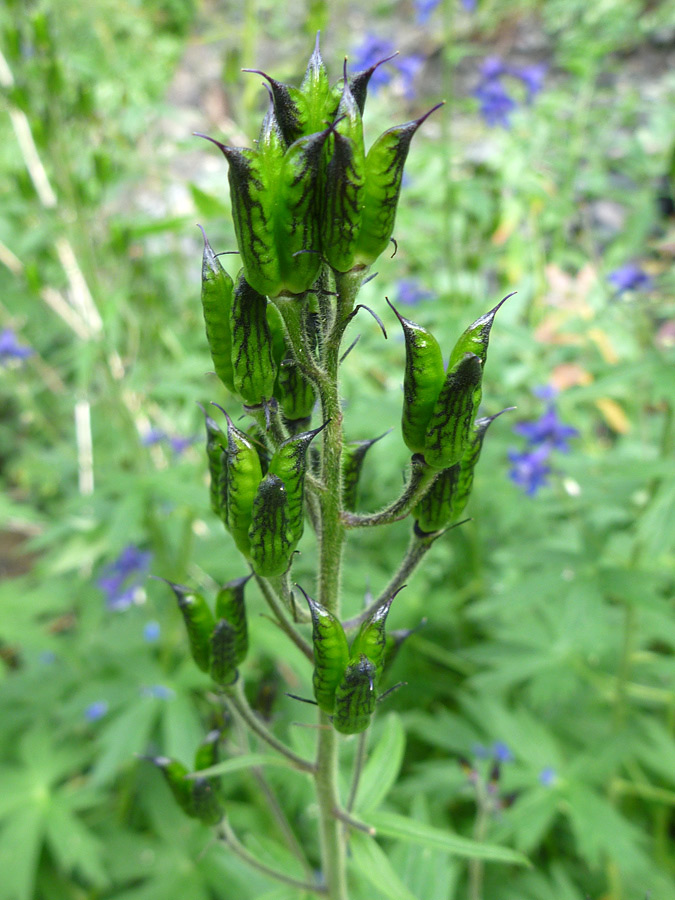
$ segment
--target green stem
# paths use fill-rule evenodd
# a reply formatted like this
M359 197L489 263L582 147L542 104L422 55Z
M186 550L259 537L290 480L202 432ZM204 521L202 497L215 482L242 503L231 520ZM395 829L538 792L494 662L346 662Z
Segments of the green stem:
M346 871L346 853L344 831L334 811L340 806L337 788L338 764L338 734L334 729L327 714L320 712L319 717L320 724L316 763L315 785L319 811L319 820L322 866L329 900L347 900Z
M229 823L223 821L220 826L220 837L231 851L250 866L260 872L282 883L302 891L307 891L323 895L327 894L326 888L316 884L295 879L267 865L261 861L239 842Z
M315 767L311 762L301 757L285 744L273 735L259 719L249 705L243 690L243 679L239 678L236 684L224 690L223 699L231 713L235 712L258 737L291 762L298 770L310 773L315 773Z
M314 660L313 648L310 645L298 632L289 618L281 600L277 596L267 579L254 573L255 580L259 586L264 598L274 614L276 623L307 658L312 664Z
M367 729L359 735L357 747L356 757L355 757L349 796L346 806L346 812L351 813L354 807L358 790L359 783L365 762L368 732L369 734L369 729Z
M364 515L347 512L342 513L342 521L347 528L370 527L391 523L402 519L420 501L438 475L440 470L426 465L423 458L417 454L412 457L410 478L402 494L394 503L377 513Z

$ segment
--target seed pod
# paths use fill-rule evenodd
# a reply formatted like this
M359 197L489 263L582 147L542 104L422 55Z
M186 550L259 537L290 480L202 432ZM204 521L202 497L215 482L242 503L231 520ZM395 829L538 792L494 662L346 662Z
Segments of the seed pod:
M210 661L210 638L215 622L212 612L203 596L186 587L167 581L176 596L179 608L184 620L192 657L199 668L208 673Z
M425 453L426 433L433 414L446 376L439 344L430 332L399 314L393 305L387 301L399 320L403 329L406 348L406 363L403 388L404 396L402 419L402 436L411 453Z
M350 648L350 659L364 656L375 666L375 687L384 668L386 645L385 623L395 594L381 606L367 619L362 624Z
M338 117L325 144L326 161L323 174L321 221L321 242L325 261L337 272L348 272L354 267L357 242L361 224L363 200L365 160L361 115L346 78L337 112Z
M272 337L267 321L267 299L248 283L242 271L239 276L232 303L232 351L233 379L235 388L246 406L258 406L272 399L276 374L276 367L274 362Z
M426 431L423 454L426 464L436 468L447 468L460 461L469 441L471 428L480 399L480 387L483 373L480 359L476 354L466 353L462 359L449 369L439 395Z
M201 298L206 334L216 374L229 391L234 392L232 360L232 344L230 328L230 320L233 292L233 282L212 249L202 228L204 243L202 270L202 281Z
M362 197L362 215L361 226L355 250L357 262L369 267L387 247L393 232L404 167L414 134L424 121L443 104L439 104L419 118L392 128L382 134L371 147L366 157L364 167L365 182Z
M197 817L193 797L193 782L185 777L188 773L187 769L181 762L165 757L150 757L149 759L162 773L168 785L175 800L182 810L190 817Z
M443 469L433 483L431 487L412 511L416 524L416 531L425 534L439 531L446 527L455 517L455 500L458 484L460 479L461 461L448 468Z
M225 619L233 628L235 635L235 667L245 660L248 650L248 634L244 594L246 584L252 576L248 575L241 578L235 579L225 584L217 594L215 602L215 616L217 620Z
M196 750L194 764L194 770L198 771L209 768L218 762L218 743L222 733L217 729L209 732Z
M314 655L313 689L315 698L320 709L329 714L333 712L335 704L335 692L342 679L349 660L349 650L344 630L339 620L319 603L308 596L304 590L300 588L308 604L312 620L312 636Z
M318 428L298 434L283 441L275 451L270 462L269 474L278 476L285 484L287 500L287 517L293 540L293 549L301 537L304 527L304 486L307 467L307 451L312 440L325 428L327 423Z
M257 574L267 577L283 574L289 567L293 551L297 542L294 538L289 512L288 492L282 479L273 473L269 473L261 481L253 503L252 516L248 534L250 545L250 557Z
M489 417L478 418L475 423L473 436L461 460L459 476L453 499L452 510L452 520L456 520L463 512L468 502L473 484L475 468L480 456L486 432L493 421L508 409Z
M193 816L207 825L214 826L220 823L224 816L224 809L217 790L211 778L197 778L192 780L192 790Z
M290 356L282 361L279 368L275 395L279 401L284 419L291 423L305 420L308 426L316 401L316 392L314 386L304 375L297 364Z
M491 328L497 312L506 300L514 294L509 294L487 313L477 319L473 324L469 326L456 343L451 353L448 368L452 368L467 352L476 354L484 365L486 361Z
M250 559L249 529L251 525L254 500L262 477L262 470L259 456L256 448L249 438L234 425L228 415L227 420L227 432L228 444L226 461L227 507L226 525L233 537L238 548L246 557Z
M368 68L353 75L350 81L350 88L356 102L362 115L363 115L367 96L367 88L372 76L378 67L384 63L394 58L397 54L393 54L381 60L380 60Z
M212 511L223 519L225 515L225 509L221 492L221 480L223 468L223 453L227 443L227 438L213 418L210 417L202 407L205 416L206 436L206 449L210 479L210 499Z
M357 495L359 481L366 454L371 447L384 436L384 434L370 440L349 442L344 444L341 460L342 468L342 494L343 508L349 511L355 511L357 504Z
M355 734L366 730L370 724L377 700L375 685L377 674L376 666L362 653L359 657L354 657L350 660L335 694L335 712L333 718L333 725L338 732L345 734Z
M231 684L235 678L237 663L237 635L233 626L225 619L221 617L216 624L211 636L210 647L210 654L211 658L210 673L216 684L223 686Z

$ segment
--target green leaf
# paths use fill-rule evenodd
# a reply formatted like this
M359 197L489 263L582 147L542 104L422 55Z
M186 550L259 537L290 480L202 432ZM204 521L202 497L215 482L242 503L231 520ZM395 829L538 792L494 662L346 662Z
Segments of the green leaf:
M0 837L0 900L34 900L34 886L40 848L43 836L45 807L41 804L34 803L24 807L8 821Z
M73 815L63 802L56 797L49 806L46 821L46 836L50 847L60 867L69 872L76 871L80 873L93 885L100 888L107 886L108 880L101 862L102 844L82 823L77 817Z
M370 813L378 808L396 781L402 763L405 747L405 733L399 716L395 713L390 713L387 718L379 741L364 768L357 796L356 808L360 814Z
M351 862L361 875L383 894L391 900L420 900L415 897L401 880L393 868L387 856L374 839L362 833L354 833L350 844L351 852Z
M293 764L284 758L275 756L268 754L253 753L240 756L215 764L214 766L201 770L197 773L191 773L192 777L201 777L217 775L224 775L244 769L248 769L257 766L279 766L285 768L294 768Z
M525 856L511 849L472 840L432 826L420 823L395 813L380 813L371 814L367 823L376 828L378 835L384 836L443 850L454 855L470 858L480 858L488 861L510 863L529 866L529 861Z
M96 785L103 783L115 774L120 767L133 761L135 755L144 753L159 711L158 705L150 698L142 698L133 706L108 724L101 732L100 743L103 749L92 775L92 783Z

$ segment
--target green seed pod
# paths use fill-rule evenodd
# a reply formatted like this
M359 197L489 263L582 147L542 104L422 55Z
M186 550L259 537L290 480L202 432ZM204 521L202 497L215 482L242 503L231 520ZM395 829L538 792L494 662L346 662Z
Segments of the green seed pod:
M385 625L388 614L395 595L381 606L367 619L362 624L350 648L350 659L365 656L375 667L376 674L375 681L376 688L384 667L386 646L386 640Z
M406 363L403 388L404 396L402 419L402 436L411 453L425 453L426 433L446 377L440 346L431 333L421 326L401 316L392 304L387 300L402 326L406 345Z
M377 676L376 666L362 653L359 657L354 657L350 660L335 694L335 711L332 723L337 731L344 734L355 734L365 731L370 724L377 700L375 684Z
M451 353L448 368L452 368L466 353L472 353L477 355L484 367L487 356L489 338L492 325L497 312L506 300L514 294L509 294L487 313L476 320L473 324L469 326L456 343Z
M232 535L238 548L246 557L250 559L249 529L251 525L254 500L262 477L261 462L256 448L249 438L235 426L227 415L227 432L228 444L225 470L226 474L227 507L226 526Z
M170 789L175 800L181 809L190 817L196 817L193 796L193 782L185 777L188 773L187 769L181 762L165 757L149 757L148 760L154 764L161 772Z
M197 749L195 755L194 770L198 771L209 768L218 762L218 743L222 734L217 728L208 733Z
M314 386L304 375L295 361L288 357L282 361L279 370L275 395L278 399L284 419L291 423L300 421L309 423L316 401L316 392Z
M210 479L210 499L212 511L221 518L225 517L226 506L224 506L221 490L221 480L223 473L223 452L227 445L227 438L213 418L201 407L205 416L206 436L206 449Z
M439 531L446 527L454 519L454 502L460 477L461 461L452 466L442 470L420 502L413 508L412 513L415 520L415 528L418 533L426 534Z
M225 619L233 628L235 635L235 667L245 660L248 650L248 634L245 604L245 586L252 576L248 575L243 577L230 581L223 586L216 596L215 605L215 616L217 620Z
M342 679L349 660L349 650L344 630L339 620L319 603L308 596L304 590L300 588L308 604L312 620L312 636L314 655L313 689L315 698L320 709L329 714L333 713L335 704L335 692Z
M210 661L210 638L215 622L212 612L203 596L186 587L167 581L176 596L179 608L184 620L192 656L197 666L203 671L208 672Z
M342 492L343 508L350 511L355 511L357 504L358 485L366 455L369 449L385 435L383 434L376 438L369 440L349 442L344 444L341 460L342 468Z
M232 308L232 357L234 386L246 406L258 406L272 399L276 374L276 367L274 362L272 337L267 321L267 299L248 283L241 272L234 293Z
M214 826L220 823L224 816L224 808L214 783L214 779L208 778L197 778L192 780L192 789L193 817L210 826Z
M404 167L414 134L428 116L443 104L439 104L418 119L392 128L382 134L371 147L365 159L365 180L362 198L362 220L356 247L356 262L368 266L372 264L387 247L393 232Z
M304 487L307 468L307 451L312 440L325 428L327 423L323 423L319 428L298 434L283 441L275 451L270 462L269 474L278 476L286 487L287 507L287 518L293 541L293 549L300 539L304 528Z
M397 54L393 54L381 60L380 60L368 68L355 74L350 80L350 89L361 113L363 116L367 95L367 90L371 77L379 66L388 61L394 58Z
M338 272L348 272L354 267L357 243L361 224L365 175L365 156L361 115L346 78L337 112L338 117L326 141L326 159L322 182L321 237L323 254L327 263Z
M480 359L476 354L466 353L462 359L449 369L427 428L423 453L425 461L430 466L443 469L451 466L460 461L468 444L471 432L471 428L480 399L480 388L483 371Z
M210 674L215 683L222 686L231 684L236 677L237 657L237 634L234 627L225 619L221 617L215 625L210 642L210 655L211 659Z
M294 538L289 512L288 492L283 480L273 473L268 473L260 483L253 505L251 524L248 533L250 544L250 557L257 574L267 577L283 574L289 567L293 551L297 542Z
M222 151L229 164L228 176L235 233L246 279L253 289L263 295L275 296L281 288L280 266L276 251L274 213L277 200L277 183L283 156L283 145L280 137L275 143L273 122L267 117L261 134L263 151L230 147L208 136L199 134L214 144ZM233 334L233 343L236 353L236 341Z
M475 468L480 456L486 432L493 421L508 409L489 417L480 418L475 421L473 436L461 460L459 477L453 500L452 513L452 520L456 520L463 512L468 502L473 484Z
M200 227L204 240L201 299L207 339L216 374L229 391L234 392L230 322L233 292L233 282L214 253L201 226Z

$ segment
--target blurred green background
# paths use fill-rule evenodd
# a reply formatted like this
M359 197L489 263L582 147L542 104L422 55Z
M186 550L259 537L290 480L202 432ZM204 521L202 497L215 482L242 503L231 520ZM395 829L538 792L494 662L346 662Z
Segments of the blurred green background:
M236 145L250 145L267 98L253 67L297 84L319 28L331 78L339 79L345 53L353 69L400 50L369 92L365 140L446 100L414 139L397 221L398 253L382 260L361 298L386 321L388 342L370 319L357 322L362 338L342 369L347 437L360 440L394 429L368 453L359 508L372 511L398 494L407 456L399 431L404 347L386 295L408 316L432 329L447 351L463 328L513 290L493 329L484 393L485 415L516 405L489 430L468 513L473 520L440 539L391 611L393 628L428 624L404 645L391 677L408 683L381 708L370 745L390 748L368 775L371 795L398 779L383 807L461 834L520 849L532 868L471 864L434 849L383 840L391 868L417 900L667 900L675 896L675 649L674 588L675 208L675 4L666 0L502 0L350 3L199 0L6 0L0 11L0 811L0 900L298 900L214 845L209 832L177 811L158 775L135 755L160 752L189 761L200 738L223 719L203 677L190 666L175 603L150 573L212 590L246 570L209 508L200 403L215 400L240 415L211 370L199 304L202 223L216 251L234 249L225 160L191 133L199 130ZM251 588L253 650L244 667L251 704L302 748L312 737L290 723L312 718L283 692L309 693L310 671L294 647L283 647ZM379 592L405 552L410 524L402 522L351 537L344 575L344 608L353 615L368 591ZM241 772L225 779L229 815L247 845L279 867L290 866L259 779ZM307 782L269 772L311 864L317 864L316 814ZM384 878L374 885L355 855L351 873L354 900L401 897ZM312 585L313 547L308 535L293 574Z

